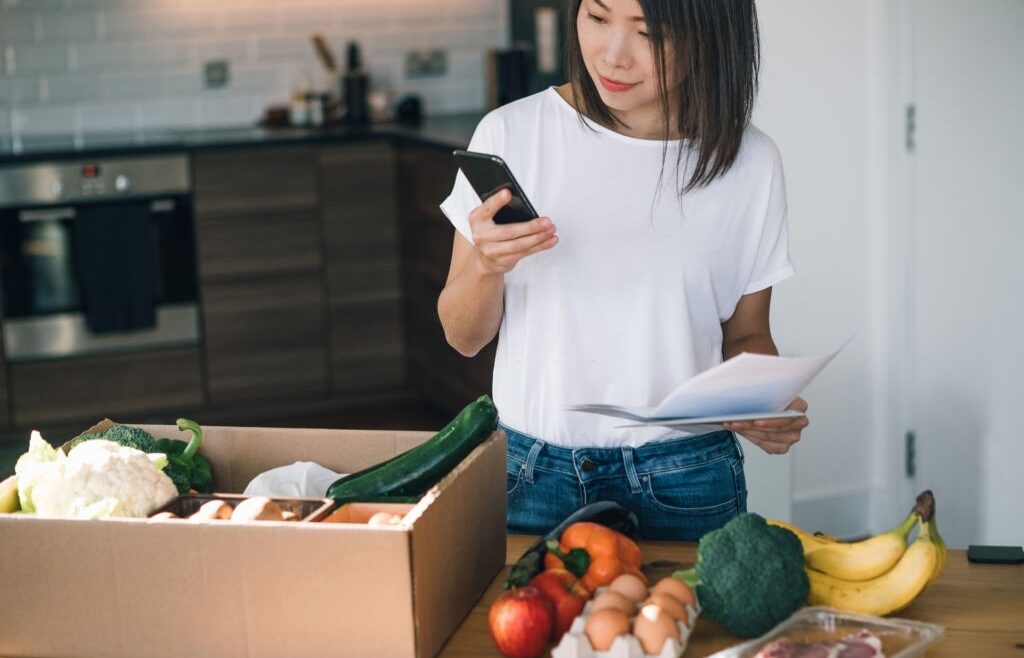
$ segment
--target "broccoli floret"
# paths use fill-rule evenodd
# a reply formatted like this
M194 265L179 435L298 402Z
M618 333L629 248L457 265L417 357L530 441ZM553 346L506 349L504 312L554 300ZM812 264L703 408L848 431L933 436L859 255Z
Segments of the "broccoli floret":
M171 468L165 468L164 471L174 484L177 489L179 494L187 494L191 488L191 484L187 472L183 472L181 469Z
M82 435L74 440L68 448L68 451L83 442L96 439L104 439L122 446L131 447L146 453L154 453L154 437L140 428L127 425L116 424L106 430Z
M696 589L697 598L704 614L710 619L723 624L731 633L744 638L755 637L768 631L803 605L808 595L809 583L804 567L803 549L799 540L790 530L767 524L761 516L753 513L743 513L734 518L723 527L708 533L701 538L697 551L698 561L693 569L677 572L672 575Z

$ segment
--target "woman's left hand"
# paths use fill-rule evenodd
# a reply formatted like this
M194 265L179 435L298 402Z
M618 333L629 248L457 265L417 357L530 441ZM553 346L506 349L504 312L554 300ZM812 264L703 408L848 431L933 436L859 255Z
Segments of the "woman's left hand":
M802 430L810 424L805 414L794 418L769 419L743 422L724 423L723 427L727 430L735 432L740 434L769 454L782 454L787 453L791 446L800 440ZM808 405L804 399L797 396L785 409L806 412Z

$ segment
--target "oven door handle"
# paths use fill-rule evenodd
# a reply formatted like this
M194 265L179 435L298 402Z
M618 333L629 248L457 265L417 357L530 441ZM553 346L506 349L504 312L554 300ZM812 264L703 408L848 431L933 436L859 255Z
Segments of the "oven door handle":
M19 221L24 222L41 222L58 221L66 219L73 219L77 216L74 207L61 207L54 208L27 210L20 211L18 214Z

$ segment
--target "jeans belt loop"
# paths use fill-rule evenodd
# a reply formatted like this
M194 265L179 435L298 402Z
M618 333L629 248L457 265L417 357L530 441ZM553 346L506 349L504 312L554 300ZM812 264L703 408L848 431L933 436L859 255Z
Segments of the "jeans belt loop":
M640 494L643 490L637 474L634 461L634 448L627 446L621 448L625 469L630 486L632 494Z
M524 466L524 477L526 482L532 484L534 481L533 477L535 464L538 457L541 451L545 445L544 441L538 439L531 447Z
M745 461L745 455L741 440L738 435L734 432L731 433L736 448L739 455L741 461Z

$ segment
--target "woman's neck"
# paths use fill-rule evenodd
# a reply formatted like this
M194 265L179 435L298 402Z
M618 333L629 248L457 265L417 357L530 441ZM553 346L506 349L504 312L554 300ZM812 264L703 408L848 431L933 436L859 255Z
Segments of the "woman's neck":
M620 123L604 126L609 129L629 137L640 139L661 141L680 139L676 126L668 125L669 133L666 137L663 116L660 110L626 114L609 109L613 116L618 119ZM571 83L566 83L555 88L557 93L579 112L581 110L574 101ZM592 117L587 117L593 120L597 120Z

